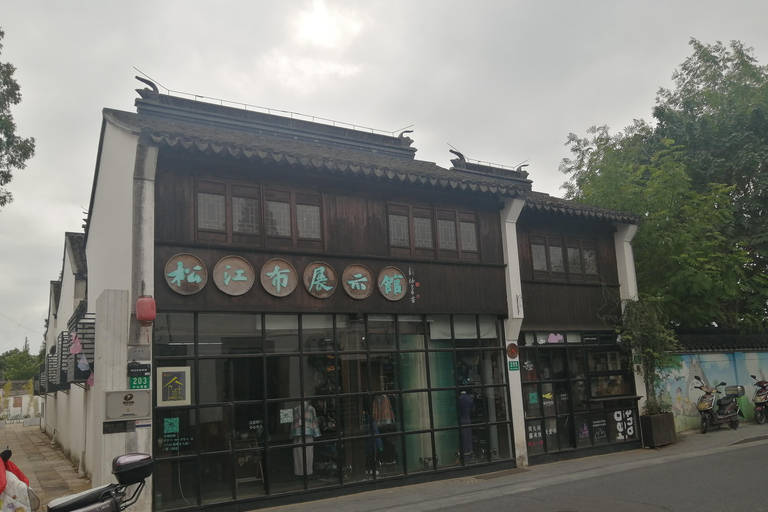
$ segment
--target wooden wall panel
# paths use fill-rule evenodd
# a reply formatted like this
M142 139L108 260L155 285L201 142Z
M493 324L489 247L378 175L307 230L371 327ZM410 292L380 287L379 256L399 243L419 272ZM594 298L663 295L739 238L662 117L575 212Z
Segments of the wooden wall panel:
M453 264L439 264L434 262L396 261L379 258L364 258L291 254L250 253L190 246L156 245L155 256L155 294L158 310L205 311L320 312L327 313L400 313L423 314L451 313L458 314L507 314L504 266ZM212 270L218 261L229 254L236 254L248 260L257 274L266 262L275 257L280 257L290 262L301 276L309 263L320 260L330 265L340 277L346 267L352 264L362 264L370 270L375 278L382 269L388 266L396 266L407 276L410 270L419 285L415 290L419 297L412 303L408 297L395 302L387 300L376 289L368 299L358 300L350 298L340 286L328 299L317 299L308 293L301 281L293 293L287 297L277 298L266 292L257 280L249 293L236 297L227 295L219 290L213 282ZM202 291L190 296L181 295L172 290L165 280L164 264L174 255L182 252L192 253L202 260L209 272L209 281Z
M522 287L525 317L522 326L523 330L549 329L574 330L613 329L620 314L620 303L618 299L618 288L606 286L587 284L578 285L541 282L523 282Z

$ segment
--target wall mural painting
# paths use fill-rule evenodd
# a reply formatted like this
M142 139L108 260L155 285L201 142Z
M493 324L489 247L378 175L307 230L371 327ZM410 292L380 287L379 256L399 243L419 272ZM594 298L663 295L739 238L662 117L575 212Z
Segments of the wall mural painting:
M755 375L758 379L768 379L768 353L747 352L717 353L689 354L680 356L681 368L663 371L660 389L662 400L671 405L677 431L699 428L700 418L696 405L699 398L703 393L695 387L698 383L694 376L699 376L706 385L714 385L721 382L731 385L743 385L747 393L738 399L746 420L754 421L754 407L752 402L755 386L751 375Z

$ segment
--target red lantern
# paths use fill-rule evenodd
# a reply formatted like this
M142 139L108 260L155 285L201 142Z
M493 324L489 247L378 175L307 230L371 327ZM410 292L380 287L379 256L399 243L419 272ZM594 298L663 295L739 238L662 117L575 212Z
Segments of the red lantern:
M143 295L138 298L136 305L136 316L138 321L144 326L148 326L152 324L156 317L156 304L154 298L150 296Z

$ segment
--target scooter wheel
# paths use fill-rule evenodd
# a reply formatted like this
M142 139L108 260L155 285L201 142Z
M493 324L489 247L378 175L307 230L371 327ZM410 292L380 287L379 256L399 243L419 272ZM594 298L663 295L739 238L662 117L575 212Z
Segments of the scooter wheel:
M709 429L710 424L709 417L705 415L701 417L701 421L700 430L702 434L706 434Z
M766 414L764 408L763 410L762 408L755 411L755 420L757 424L761 424L765 423L766 418Z
M738 418L729 421L729 424L730 428L736 430L738 427L740 423L740 419Z

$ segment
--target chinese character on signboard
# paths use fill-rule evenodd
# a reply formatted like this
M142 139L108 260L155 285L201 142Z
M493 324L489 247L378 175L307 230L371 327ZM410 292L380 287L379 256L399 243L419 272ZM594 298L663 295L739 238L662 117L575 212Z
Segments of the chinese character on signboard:
M361 300L370 296L374 288L373 276L369 269L362 265L351 265L344 270L342 277L342 286L347 294L354 299Z
M250 290L254 283L255 274L253 268L248 261L243 258L238 256L231 255L223 258L215 265L213 272L213 279L218 289L227 294L233 296L243 295Z
M334 269L326 263L322 262L314 262L305 267L303 278L304 284L308 292L313 296L322 299L328 298L335 292L337 285L337 276Z
M274 296L280 297L284 297L293 292L297 285L298 279L297 274L293 266L288 262L280 258L276 258L265 263L261 270L260 278L262 285L267 292Z
M378 286L379 290L384 297L391 301L397 301L405 297L407 292L406 281L403 272L399 269L395 267L386 267L379 273L378 282Z
M177 293L184 295L191 295L196 293L203 289L207 282L208 277L207 270L201 260L194 255L182 253L174 256L168 260L165 266L165 279L168 285Z

